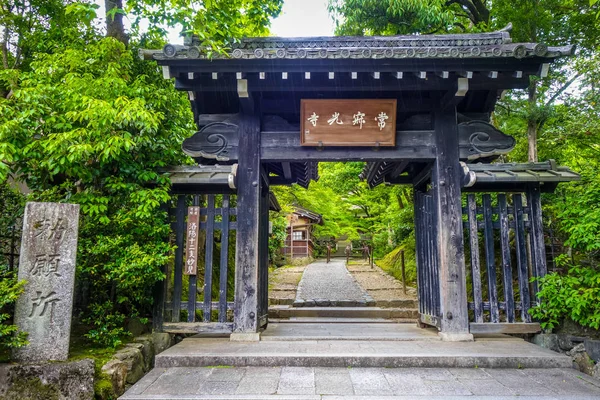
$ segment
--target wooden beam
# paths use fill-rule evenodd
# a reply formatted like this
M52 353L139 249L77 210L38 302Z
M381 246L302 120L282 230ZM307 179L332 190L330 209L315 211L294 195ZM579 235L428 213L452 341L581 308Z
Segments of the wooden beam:
M319 149L316 147L300 146L300 132L286 132L264 131L261 135L261 158L263 162L293 162L301 159L307 161L376 161L404 159L409 160L432 160L433 154L432 131L402 131L397 133L397 147L382 147L375 149L364 147L349 147L345 148L327 147Z
M290 179L292 178L292 174L291 169L290 162L283 162L282 165L283 172L284 174L284 178L289 180Z
M327 76L311 76L310 83L305 79L304 74L288 75L288 79L283 82L279 77L272 74L265 76L261 79L255 76L248 76L246 79L250 92L286 92L292 88L297 92L301 87L303 91L342 92L373 91L392 92L453 90L457 84L450 79L445 79L436 75L430 76L425 79L420 79L416 76L403 76L403 79L381 74L378 82L375 87L372 77L366 74L356 74L341 75L329 80ZM176 89L187 91L210 92L233 92L237 91L235 75L225 76L217 81L203 77L192 80L182 77L177 78L175 82ZM478 75L469 80L469 90L497 90L526 88L529 83L528 75L518 78L511 76L500 76L494 80L485 75Z
M517 334L536 333L541 331L540 323L469 323L469 329L471 334Z
M469 59L461 58L440 60L423 58L424 59L396 59L391 62L382 63L381 60L367 59L325 59L311 60L307 59L285 60L272 59L254 60L213 59L209 60L183 60L171 59L158 61L159 65L169 66L171 70L171 76L178 76L183 73L194 72L209 72L217 71L221 73L242 71L248 73L268 72L272 73L284 71L304 73L307 69L314 73L334 71L338 73L363 72L367 73L377 71L384 73L393 73L399 71L407 73L426 71L430 73L445 71L455 72L470 71L484 72L493 71L510 72L518 70L523 71L524 75L539 73L540 61L535 59L513 59L509 58Z
M455 88L450 91L442 98L441 103L443 109L454 108L465 98L465 96L469 89L469 82L468 78L458 78L455 85Z
M395 167L389 175L389 177L393 179L397 177L404 172L410 163L410 161L408 160L403 160Z
M181 334L196 334L200 333L223 334L230 334L233 330L233 323L163 323L163 331L168 333Z
M419 188L421 186L429 179L431 175L431 171L433 164L434 163L427 163L429 164L425 165L421 171L413 177L412 181L413 185L415 188Z
M461 190L461 174L462 169L459 164L458 130L456 108L444 109L439 109L434 112L434 125L437 157L432 170L432 180L434 204L434 221L437 249L440 284L441 319L441 333L443 338L450 340L468 340L473 338L469 333L469 320L466 287L466 272L464 255Z
M239 153L238 169L237 218L238 223L236 235L235 273L234 332L254 333L258 331L258 311L259 307L258 298L259 243L261 176L260 143L260 122L257 117L248 113L242 113L238 123L240 148L245 149Z

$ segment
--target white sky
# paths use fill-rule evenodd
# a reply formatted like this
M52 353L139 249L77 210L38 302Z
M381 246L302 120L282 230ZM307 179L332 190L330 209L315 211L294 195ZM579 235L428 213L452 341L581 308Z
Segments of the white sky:
M273 36L291 37L304 36L333 36L334 32L334 24L327 11L327 0L284 0L284 4L280 16L272 21L271 32ZM171 31L168 37L169 42L175 44L182 44L183 40L179 35L177 31ZM100 7L98 10L98 16L104 16L104 0L94 0ZM129 21L125 20L126 26Z
M273 20L271 27L271 31L272 35L285 37L304 36L333 36L334 24L327 11L327 0L285 0L282 11L279 17Z

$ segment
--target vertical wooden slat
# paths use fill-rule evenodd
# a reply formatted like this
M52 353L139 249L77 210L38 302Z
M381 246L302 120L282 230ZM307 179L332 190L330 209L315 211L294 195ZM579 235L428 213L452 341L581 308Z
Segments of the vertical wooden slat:
M431 220L431 211L429 207L429 195L423 195L423 207L424 211L423 216L424 224L425 260L425 281L426 283L425 288L427 301L426 306L426 313L432 316L434 303L433 298L433 290L434 292L432 277L432 256L431 247L432 240L431 231L432 227Z
M495 261L494 238L492 216L491 196L487 194L482 195L483 203L484 227L485 248L488 285L488 294L490 305L490 322L495 323L499 322L499 313Z
M192 274L194 275L189 275L188 296L188 301L187 308L188 312L187 321L190 322L195 322L196 307L197 287L197 274ZM193 199L193 206L199 206L199 196L194 194ZM200 239L198 234L196 240ZM198 253L196 250L196 259ZM199 248L199 242L197 247L195 248ZM188 225L188 231L190 228Z
M498 194L497 198L498 200L500 231L500 237L502 260L502 270L504 291L505 307L506 320L510 323L515 322L515 315L514 296L512 283L512 270L510 254L509 231L509 225L506 194Z
M258 245L259 249L259 284L258 288L259 292L259 321L263 326L267 322L268 306L268 282L269 242L269 188L266 182L262 181L264 186L261 189L260 203L259 232L259 241ZM308 235L305 242L308 243ZM308 254L308 247L307 249L307 256Z
M437 217L433 207L433 196L427 196L427 201L429 213L429 227L428 231L430 237L428 246L431 256L430 270L432 283L432 308L431 313L436 316L440 316L440 284L439 273L438 254L434 245L434 233L437 222L436 221Z
M225 194L223 198L221 210L222 219L221 234L220 272L219 293L219 301L218 322L227 322L227 294L228 272L229 229L230 209L230 200L229 195Z
M426 312L428 315L432 315L433 309L433 290L431 268L432 264L431 239L431 229L432 229L430 217L431 217L431 212L429 208L429 196L425 194L423 197L423 201L422 205L423 209L423 227L424 237L425 267L424 271L425 275L425 296L427 300L426 305Z
M527 192L527 200L530 210L529 218L531 229L530 237L531 237L532 270L536 278L545 276L547 272L545 245L544 239L542 215L541 201L539 184L535 184L530 186ZM534 294L536 297L539 290L537 279L533 283Z
M168 272L167 265L165 264L160 267L162 272L166 277L162 280L156 282L153 289L154 300L153 309L153 316L152 321L154 332L162 332L162 328L164 320L164 306L168 285ZM169 213L169 204L166 202L160 206L161 211L165 213L169 224L171 220Z
M515 227L515 238L517 265L521 304L521 317L523 322L530 322L531 318L528 312L530 305L530 300L528 272L527 257L525 232L523 214L522 196L519 194L513 194L513 207Z
M473 293L474 313L475 322L482 323L483 321L483 312L481 274L479 247L477 211L477 206L474 193L467 196L467 206L469 229L470 248L471 258L472 282Z
M181 301L182 291L183 265L184 235L185 227L186 200L184 195L180 195L177 197L176 220L175 228L176 232L176 244L174 272L174 287L172 303L172 322L179 322L180 320Z
M424 275L424 254L423 250L424 246L423 239L423 230L422 226L423 222L423 215L421 206L422 198L422 194L419 190L415 188L414 193L414 206L415 232L417 267L417 281L419 297L419 311L422 315L425 310L425 299L423 295Z
M215 195L213 194L208 195L206 227L205 256L205 274L204 291L203 314L203 322L210 322L212 306L212 268L213 258L214 236L215 201Z

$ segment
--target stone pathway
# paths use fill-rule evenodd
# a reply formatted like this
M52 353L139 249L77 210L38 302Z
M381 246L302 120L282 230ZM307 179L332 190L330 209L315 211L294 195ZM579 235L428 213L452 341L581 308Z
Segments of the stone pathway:
M583 400L600 398L600 382L572 369L553 369L413 368L351 368L303 367L179 367L163 369L157 367L130 389L120 400L181 399L191 400L202 399L278 399L282 400L387 399L405 399L418 397L424 399L527 399L573 399Z
M296 298L295 306L325 306L336 305L343 302L345 306L368 305L375 305L374 301L371 297L356 281L348 271L345 266L345 260L336 259L332 259L330 263L323 261L314 262L307 266L298 287Z

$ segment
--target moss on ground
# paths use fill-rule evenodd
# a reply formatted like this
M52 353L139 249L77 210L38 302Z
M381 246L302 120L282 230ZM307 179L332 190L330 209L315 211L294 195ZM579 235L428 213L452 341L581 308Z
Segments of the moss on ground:
M376 264L384 271L395 278L400 281L402 280L401 261L401 255L402 247L398 247L389 253L381 259L376 259ZM407 249L405 252L405 272L407 285L414 285L416 282L416 258L414 252Z
M45 384L38 378L24 378L22 379L17 379L4 396L0 397L0 400L21 400L25 399L32 400L58 400L60 397L60 390L55 384Z
M116 400L118 397L114 391L112 383L110 379L106 374L101 373L95 377L94 390L95 399L100 400Z
M112 359L114 355L119 348L103 348L95 346L86 338L82 335L77 333L77 329L74 329L71 339L69 361L75 361L83 359L92 359L94 362L94 389L95 399L102 400L116 400L118 396L115 394L110 377L101 371L102 366Z

